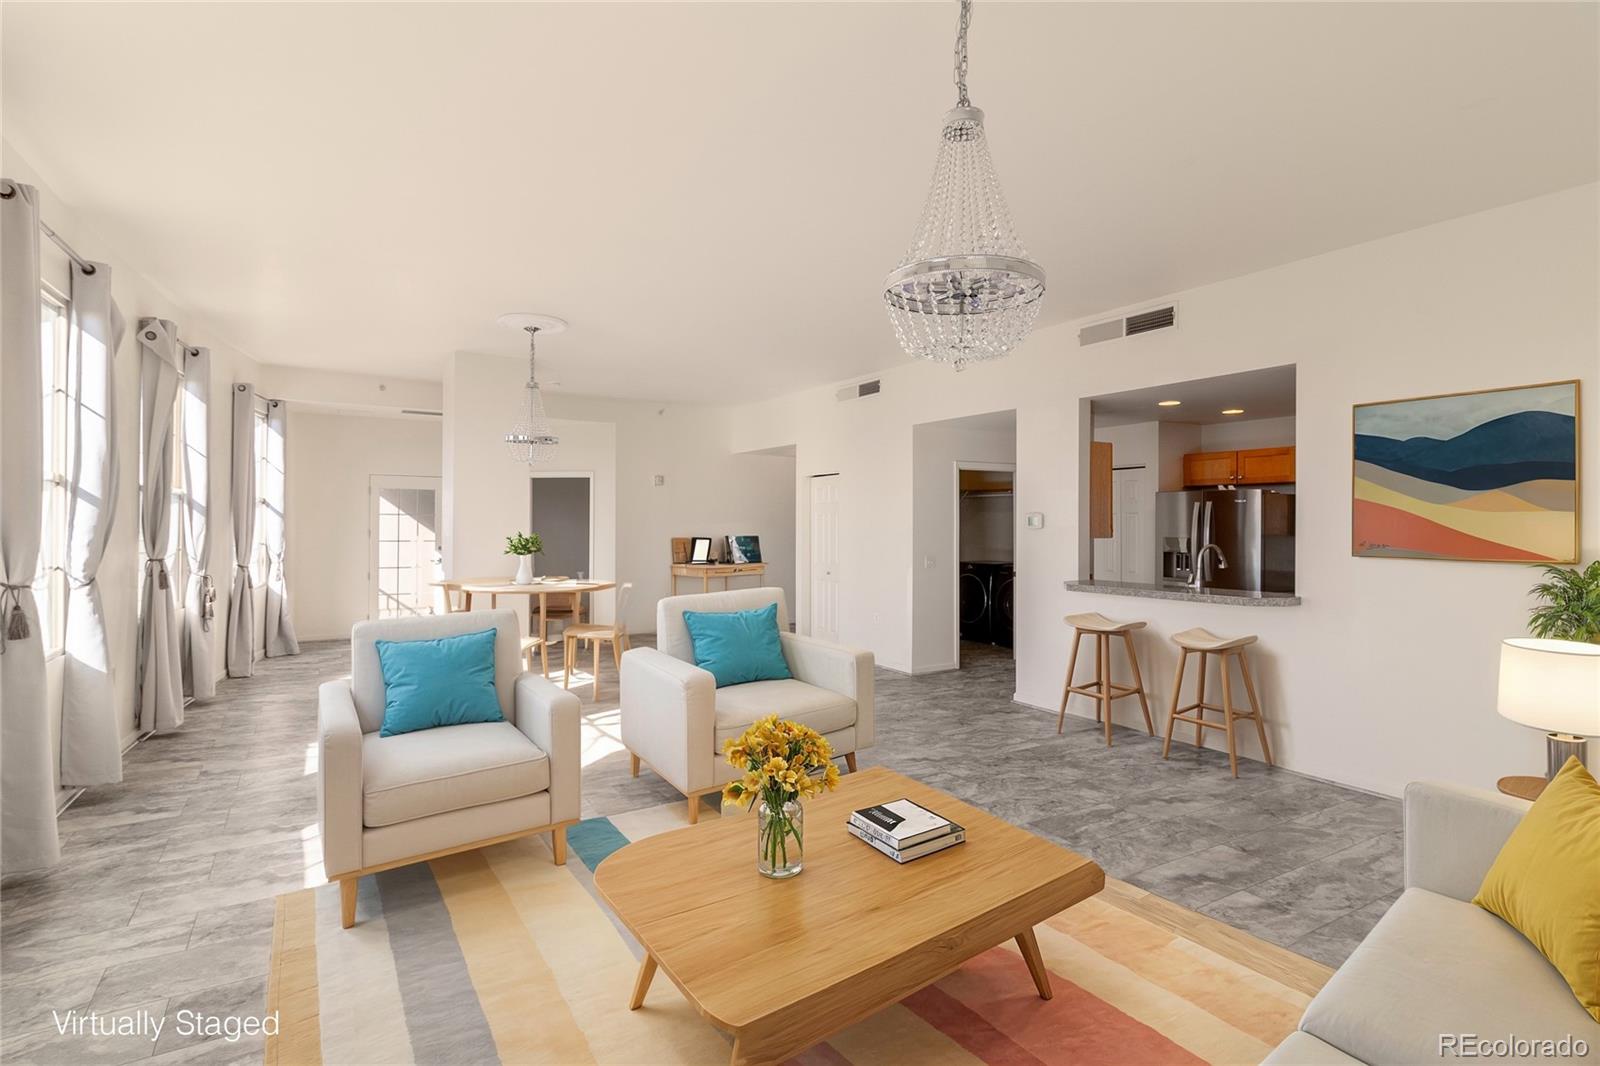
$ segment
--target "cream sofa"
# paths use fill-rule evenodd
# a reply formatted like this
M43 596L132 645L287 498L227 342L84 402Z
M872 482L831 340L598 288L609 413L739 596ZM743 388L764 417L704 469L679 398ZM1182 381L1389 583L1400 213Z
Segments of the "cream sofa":
M497 610L359 623L353 628L351 679L324 683L319 690L319 815L326 876L340 883L343 926L355 924L358 879L364 875L537 832L550 832L556 864L565 863L565 828L578 820L580 807L580 700L537 674L521 672L518 618L513 610ZM379 736L385 708L385 688L375 642L433 639L480 631L495 628L495 684L505 721L441 727L388 737Z
M1414 783L1404 796L1404 892L1309 1005L1297 1029L1268 1056L1265 1063L1316 1066L1355 1063L1416 1063L1489 1056L1500 1062L1549 1061L1552 1056L1470 1054L1468 1040L1579 1040L1587 1042L1590 1062L1600 1060L1600 1025L1583 1009L1562 977L1520 933L1494 915L1470 902L1497 854L1529 806L1525 801L1489 792L1442 784Z
M700 796L716 791L738 774L721 756L724 740L740 735L755 720L773 714L813 727L830 741L833 749L854 770L856 753L874 744L872 654L789 633L783 589L766 587L670 597L657 602L657 647L631 649L621 660L621 739L630 754L635 777L642 761L687 797L689 822L697 822ZM711 673L694 665L693 647L683 617L685 611L720 612L759 609L776 602L782 650L793 677L717 688Z

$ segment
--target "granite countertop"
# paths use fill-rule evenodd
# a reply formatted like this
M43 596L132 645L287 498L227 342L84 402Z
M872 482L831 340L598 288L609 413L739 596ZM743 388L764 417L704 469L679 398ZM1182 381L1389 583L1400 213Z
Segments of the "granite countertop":
M1065 581L1064 586L1068 591L1085 592L1178 601L1252 607L1279 607L1301 605L1301 598L1293 594L1277 592L1258 592L1216 588L1193 589L1184 586L1106 581Z

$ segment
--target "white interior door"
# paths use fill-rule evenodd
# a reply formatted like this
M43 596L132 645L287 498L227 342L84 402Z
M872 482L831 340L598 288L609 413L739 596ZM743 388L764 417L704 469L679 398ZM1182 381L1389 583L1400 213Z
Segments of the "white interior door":
M1150 557L1151 546L1146 543L1144 481L1146 470L1140 467L1116 471L1113 480L1114 537L1120 580L1125 582L1148 583L1153 580L1153 561Z
M838 609L839 597L839 504L838 489L839 475L826 475L811 478L811 595L810 599L811 635L822 640L839 641Z
M370 480L369 531L369 619L383 619L437 613L443 611L443 593L430 583L443 577L437 530L442 483L440 478L374 474Z

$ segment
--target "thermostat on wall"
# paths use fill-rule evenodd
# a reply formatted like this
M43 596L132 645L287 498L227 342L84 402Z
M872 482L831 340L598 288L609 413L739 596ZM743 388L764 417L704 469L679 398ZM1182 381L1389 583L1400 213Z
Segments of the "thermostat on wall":
M1033 529L1042 529L1044 526L1044 515L1040 512L1030 512L1025 515L1025 520L1026 528Z

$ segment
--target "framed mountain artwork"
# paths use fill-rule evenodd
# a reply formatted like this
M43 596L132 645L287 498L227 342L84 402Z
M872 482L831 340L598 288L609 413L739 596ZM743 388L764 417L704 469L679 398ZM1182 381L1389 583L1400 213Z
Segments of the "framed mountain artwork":
M1510 562L1575 563L1579 550L1579 382L1561 382L1357 405L1353 409L1354 447L1352 551L1355 556Z

